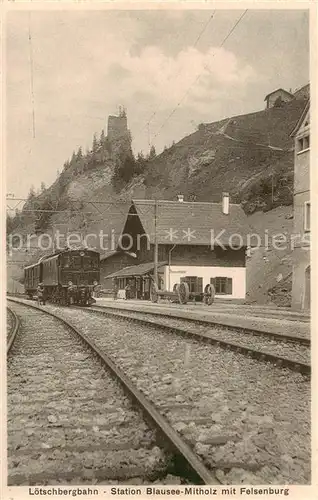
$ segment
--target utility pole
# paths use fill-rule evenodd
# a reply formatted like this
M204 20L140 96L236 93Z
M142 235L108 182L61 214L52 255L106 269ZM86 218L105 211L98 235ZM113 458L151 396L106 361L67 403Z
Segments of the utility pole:
M274 199L274 171L272 166L271 173L271 199L273 205ZM270 148L270 134L268 131L268 145Z
M158 286L158 248L157 229L158 209L158 203L156 199L155 201L154 214L154 280L156 285Z

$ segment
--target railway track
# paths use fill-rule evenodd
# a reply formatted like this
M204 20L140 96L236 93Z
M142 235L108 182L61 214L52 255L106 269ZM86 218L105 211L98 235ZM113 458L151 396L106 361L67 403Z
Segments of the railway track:
M211 345L203 343L192 335L185 337L175 333L175 327L168 329L157 324L132 320L126 317L98 314L93 310L74 308L61 308L49 305L48 310L57 312L90 337L102 352L106 352L171 424L181 437L204 462L205 466L214 473L222 484L309 484L310 476L310 383L307 376L267 362L262 363L239 352L225 349L216 344Z
M20 322L18 317L14 311L9 307L7 307L7 352L9 352L17 334L20 326Z
M230 329L238 333L244 333L258 337L263 337L272 338L278 340L287 340L294 342L301 343L305 345L310 345L310 338L303 335L298 335L285 333L283 334L267 330L264 328L261 329L256 327L252 328L245 326L233 325L233 321L231 321L231 313L227 309L222 308L222 312L223 318L228 312L228 316L231 322L229 324L224 318L218 320L212 319L189 318L183 311L174 311L173 308L160 311L161 310L148 310L136 311L130 307L126 307L122 305L119 307L114 307L110 305L94 305L95 309L107 310L115 313L120 312L136 314L142 314L146 317L151 317L155 318L166 317L173 319L183 320L187 320L200 326L205 326L210 328L215 327L224 330ZM216 313L220 314L221 310L217 310Z
M159 328L166 330L185 336L191 336L194 338L199 338L203 342L216 344L224 348L245 354L259 360L273 363L279 366L285 367L309 376L311 372L310 359L310 339L301 337L277 335L270 333L247 329L239 328L234 328L224 325L213 325L206 321L195 321L173 316L162 314L156 314L133 311L122 311L101 306L93 306L88 311L92 313L98 313L106 316L121 317L131 321L146 325L154 325Z
M173 428L133 385L130 380L99 347L81 331L51 311L46 311L32 304L10 299L10 309L21 318L20 328L8 353L8 485L66 484L101 483L148 484L159 478L162 482L191 480L198 483L215 484L220 483ZM182 471L181 479L168 474L177 470Z

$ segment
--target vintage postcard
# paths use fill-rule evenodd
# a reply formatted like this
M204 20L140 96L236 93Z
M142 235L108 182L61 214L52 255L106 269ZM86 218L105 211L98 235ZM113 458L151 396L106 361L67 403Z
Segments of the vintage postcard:
M6 277L3 281L3 316L6 320L3 349L2 499L86 496L92 498L187 496L241 498L314 498L315 473L311 387L315 374L311 353L316 347L311 312L315 298L311 254L315 222L313 210L310 167L315 158L316 54L316 5L310 2L225 3L75 3L22 1L2 3L3 77L3 167L6 178Z

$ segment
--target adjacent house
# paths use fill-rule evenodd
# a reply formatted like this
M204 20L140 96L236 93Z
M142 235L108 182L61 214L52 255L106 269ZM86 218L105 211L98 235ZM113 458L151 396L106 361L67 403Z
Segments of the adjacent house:
M111 278L108 278L109 275L124 268L133 264L136 260L136 255L128 252L115 250L110 252L101 253L100 258L100 283L104 290L112 290L113 286Z
M294 137L295 143L294 172L294 235L293 268L292 299L292 306L294 309L307 310L310 308L310 239L311 221L310 198L310 101L308 101L300 118L296 126L291 135Z
M129 282L134 289L136 297L149 298L149 288L153 276L155 247L158 247L158 271L160 288L172 291L175 284L186 278L190 288L198 286L201 292L207 284L214 283L217 295L227 298L244 299L246 292L246 257L247 235L251 230L248 225L246 215L240 205L230 204L228 193L224 193L221 203L186 202L180 194L178 201L133 200L126 221L121 240L121 247L137 254L137 265L129 266L108 277L120 279L120 290Z
M294 99L294 95L291 93L281 88L279 88L270 93L265 97L264 101L266 101L266 110L275 106L279 106L284 102L288 102Z

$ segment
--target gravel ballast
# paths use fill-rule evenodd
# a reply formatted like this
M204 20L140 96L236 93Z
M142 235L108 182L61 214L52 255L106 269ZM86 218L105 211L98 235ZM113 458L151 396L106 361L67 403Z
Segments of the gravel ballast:
M127 482L141 484L150 476L164 472L168 456L156 445L156 432L146 424L141 413L135 409L121 387L100 364L88 348L84 347L79 338L57 319L21 305L10 303L10 307L21 317L21 328L8 356L7 390L8 394L8 485L56 484L109 483L114 484Z
M291 321L283 317L276 318L264 317L256 317L248 311L244 312L238 313L234 304L231 311L228 306L221 309L216 306L204 306L200 304L193 305L189 304L183 306L179 304L169 303L157 303L157 304L141 301L106 301L102 299L97 299L97 304L103 307L118 310L130 310L160 315L164 314L168 316L199 321L209 321L207 322L242 328L247 328L284 335L286 334L310 338L310 323L301 321Z
M49 305L48 309L56 312L69 320L102 347L130 377L136 385L166 416L181 435L216 473L220 481L225 484L310 484L310 382L302 375L274 366L270 363L260 362L235 352L227 351L217 346L204 344L190 338L186 339L171 332L165 332L155 327L140 325L122 318L111 318L77 309L61 308Z
M166 326L170 328L179 328L184 329L196 335L207 335L213 338L238 344L244 347L252 348L264 352L294 360L297 362L310 364L310 347L287 340L279 340L261 335L253 335L247 331L246 333L241 332L215 326L207 326L190 320L178 319L162 316L147 314L136 312L131 312L127 313L116 311L116 315L128 316L134 318L149 321Z

